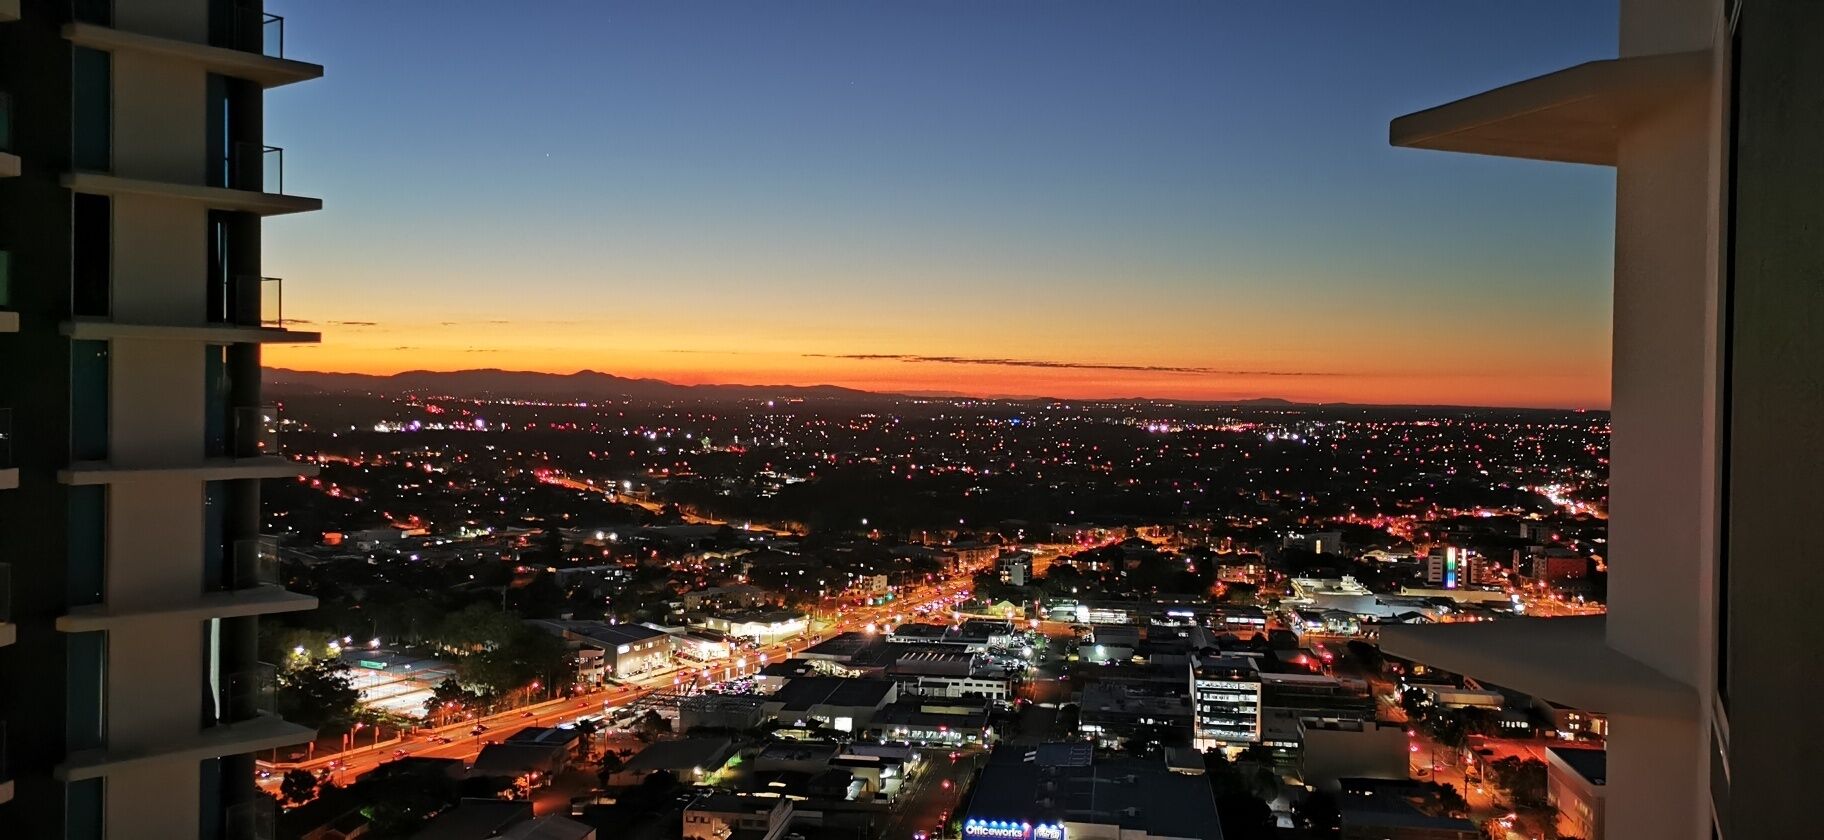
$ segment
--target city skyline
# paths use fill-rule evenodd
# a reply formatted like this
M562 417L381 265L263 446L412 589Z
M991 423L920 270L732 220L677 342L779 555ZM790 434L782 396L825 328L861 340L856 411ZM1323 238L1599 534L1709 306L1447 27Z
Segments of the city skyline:
M494 368L566 373L584 368L682 383L830 384L872 391L1078 398L1248 399L1601 408L1608 406L1611 172L1487 158L1438 163L1386 145L1380 118L1614 49L1615 11L1562 3L1545 10L1415 8L1395 17L1341 4L1313 11L1156 3L1143 12L1081 4L912 5L859 9L772 3L695 17L685 7L536 8L480 31L476 16L326 2L291 18L292 37L324 46L333 74L268 103L273 142L296 147L287 181L338 211L275 222L265 251L268 272L297 279L285 300L286 318L325 334L322 344L268 349L270 366L359 373ZM428 51L397 61L399 43L483 37L500 51L482 64Z

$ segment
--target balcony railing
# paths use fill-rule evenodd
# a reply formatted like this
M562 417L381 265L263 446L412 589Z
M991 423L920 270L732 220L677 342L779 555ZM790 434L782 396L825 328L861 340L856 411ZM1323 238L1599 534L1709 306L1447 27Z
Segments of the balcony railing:
M72 0L70 5L72 18L75 22L94 24L104 26L112 26L114 18L114 5L113 0Z
M277 405L238 407L234 409L233 454L237 457L255 457L279 454L280 449L279 432L280 420Z
M255 667L225 675L222 679L215 724L225 726L244 722L275 713L276 685L276 671L270 664L261 663Z
M12 123L12 99L9 93L0 90L0 152L13 152Z
M226 818L224 840L273 840L276 836L276 800L261 795L256 798L229 806L226 810Z
M243 589L264 585L277 585L282 583L281 565L276 538L267 536L236 540L233 544L233 569L231 585L232 589Z
M209 319L213 323L283 327L282 295L283 283L282 278L254 275L237 275L230 277L224 277L211 281L219 288L212 290Z
M234 49L275 58L284 58L284 17L261 10L237 6L233 10L228 47Z
M262 326L283 327L285 323L282 312L282 296L283 282L281 278L273 277L246 277L243 282L258 293L254 299L258 301L257 312L253 312Z
M224 162L224 185L231 189L280 194L284 194L283 175L283 148L255 142L236 141L231 144Z

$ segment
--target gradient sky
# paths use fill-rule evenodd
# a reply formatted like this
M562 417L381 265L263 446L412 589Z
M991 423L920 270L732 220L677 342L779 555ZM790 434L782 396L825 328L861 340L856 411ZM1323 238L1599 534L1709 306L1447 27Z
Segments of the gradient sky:
M268 0L286 18L288 55L326 65L325 78L268 94L267 142L286 147L286 188L325 199L325 211L267 222L266 272L285 278L284 313L324 332L320 346L267 348L268 365L361 372L489 367L567 372L583 368L684 382L829 383L878 389L1056 396L1283 397L1306 400L1607 407L1613 171L1388 147L1389 118L1615 51L1613 2L1030 0L592 1Z

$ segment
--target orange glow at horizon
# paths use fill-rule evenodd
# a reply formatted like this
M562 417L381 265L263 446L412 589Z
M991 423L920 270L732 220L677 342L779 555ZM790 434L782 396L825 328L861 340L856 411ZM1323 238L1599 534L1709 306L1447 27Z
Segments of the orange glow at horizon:
M298 326L325 332L321 345L272 345L265 349L265 365L302 370L386 375L409 370L501 369L566 374L588 369L630 378L655 378L678 384L831 385L881 392L993 397L1130 398L1233 400L1269 397L1295 401L1606 409L1609 401L1606 348L1569 348L1549 354L1534 346L1505 354L1485 345L1472 353L1458 343L1454 359L1435 353L1435 335L1384 339L1368 354L1350 346L1350 339L1288 347L1283 342L1251 353L1166 345L1123 352L1121 347L1039 348L1011 337L978 336L962 349L899 359L896 347L841 347L853 338L793 341L789 335L737 336L715 343L693 336L635 335L625 331L556 330L494 321L484 326L422 323Z

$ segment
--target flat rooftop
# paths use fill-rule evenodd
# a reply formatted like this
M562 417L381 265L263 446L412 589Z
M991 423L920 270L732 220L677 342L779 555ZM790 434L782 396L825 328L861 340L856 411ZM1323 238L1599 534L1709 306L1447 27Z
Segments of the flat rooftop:
M878 679L807 676L792 679L771 697L772 701L783 703L785 711L807 711L818 705L839 706L880 706L894 689L895 683L889 680Z
M1209 781L1200 776L1172 772L1163 761L1123 758L1057 764L1040 761L1043 752L1029 748L1002 746L995 749L980 776L966 818L970 820L1045 823L1070 822L1117 826L1124 832L1143 832L1156 836L1218 840L1223 837Z

